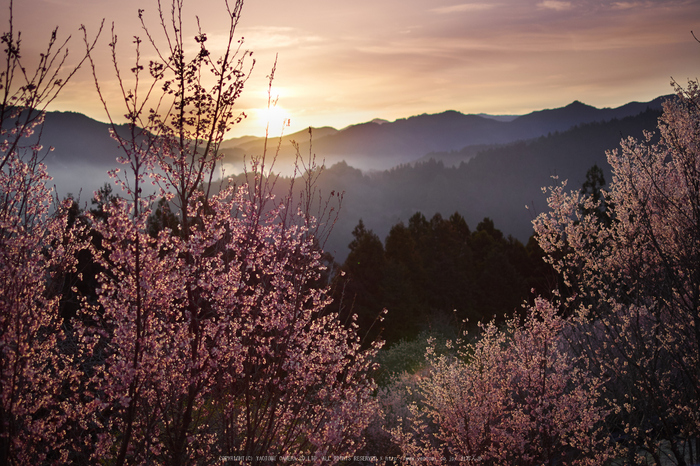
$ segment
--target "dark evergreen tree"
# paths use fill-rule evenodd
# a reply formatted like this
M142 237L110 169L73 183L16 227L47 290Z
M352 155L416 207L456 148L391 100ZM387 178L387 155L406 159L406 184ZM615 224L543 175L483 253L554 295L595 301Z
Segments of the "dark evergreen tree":
M355 227L348 257L342 268L347 274L346 281L340 280L336 294L336 304L358 313L360 326L369 331L383 307L387 309L382 336L390 343L412 338L435 325L443 326L448 321L454 328L473 327L480 321L490 320L495 316L500 319L510 316L521 309L521 305L532 298L531 289L547 290L547 277L552 272L542 261L542 252L534 242L527 248L519 241L510 236L505 237L490 218L485 218L472 233L465 220L458 212L445 219L439 212L429 220L420 212L410 217L408 224L398 223L391 228L383 246L376 234L366 228L362 221ZM376 335L377 327L371 332Z
M605 197L604 198L602 189L606 187L606 182L603 171L596 163L586 172L586 180L582 186L581 193L585 196L590 196L593 201L599 204L597 208L591 208L581 207L584 214L588 214L592 213L596 215L599 220L607 225L610 223L610 217L605 214L606 210L608 210Z
M427 276L416 239L409 229L402 222L393 226L385 241L386 269L386 274L384 278L385 288L385 305L389 312L386 317L386 330L383 335L389 342L413 335L420 331L421 323L421 314L427 306L427 294L424 284L427 280Z
M383 245L378 236L371 230L366 229L361 219L353 231L353 240L349 245L350 251L341 269L345 274L346 280L337 287L335 299L341 314L349 316L354 313L358 315L358 323L362 329L361 334L367 334L368 341L372 341L382 328L379 321L384 305L384 280L386 265Z
M149 234L155 238L159 232L166 228L170 230L172 235L180 235L180 223L178 217L173 213L169 204L165 198L161 198L158 202L154 213L149 216L148 223Z

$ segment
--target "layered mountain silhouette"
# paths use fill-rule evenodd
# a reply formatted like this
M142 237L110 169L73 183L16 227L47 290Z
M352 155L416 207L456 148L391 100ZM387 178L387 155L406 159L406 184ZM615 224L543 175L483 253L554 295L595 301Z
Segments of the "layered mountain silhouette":
M417 161L429 154L440 154L464 151L464 157L457 157L458 161L468 158L487 146L534 138L553 132L565 130L575 125L636 115L648 108L660 109L664 96L644 103L634 102L614 109L608 108L599 109L576 101L562 108L537 111L506 121L500 121L489 115L466 115L452 110L437 114L425 114L389 122L378 120L350 126L340 130L328 127L312 128L311 150L329 166L343 160L351 166L365 170L383 170L398 165ZM79 169L75 164L103 168L112 168L121 153L116 143L109 135L109 125L73 112L47 112L42 135L42 145L55 147L46 160L50 167ZM262 155L265 138L245 136L224 141L222 147L226 162L237 166L246 158ZM282 137L278 159L278 169L283 172L293 160L296 152L290 141L298 142L301 155L309 154L310 136L308 129ZM274 152L280 140L273 136L268 142L268 152ZM80 186L65 186L64 189L75 189Z
M437 114L424 114L392 122L374 121L350 126L341 130L326 128L314 129L311 150L329 166L344 160L351 166L365 170L383 170L402 164L416 162L431 153L463 151L462 157L456 157L450 164L466 160L487 145L502 144L533 138L568 129L576 125L636 115L648 108L660 109L665 96L649 102L641 103L635 102L616 108L599 109L576 101L562 108L537 111L508 121L500 121L490 116L466 115L452 110ZM225 162L240 166L245 156L249 157L262 152L264 140L247 138L225 141ZM301 155L309 154L309 135L307 130L283 137L278 162L282 167L291 163L295 156L295 149L288 141L298 142Z
M607 182L611 181L611 171L607 161L606 151L618 148L622 139L630 136L641 139L645 130L654 131L662 111L649 108L638 115L601 122L595 122L577 125L567 130L507 144L484 146L467 160L452 166L434 158L381 171L364 172L344 162L338 163L326 169L317 180L317 187L321 193L344 192L341 214L325 247L341 263L347 255L352 231L360 219L383 240L392 226L400 222L406 223L413 214L421 211L428 219L438 212L446 218L454 212L459 212L472 230L485 216L491 218L499 230L525 243L532 233L532 220L540 213L546 210L546 195L541 189L568 180L568 189L580 189L586 178L586 172L595 164L602 168ZM278 182L279 195L287 192L287 185Z
M595 164L603 167L608 181L611 176L604 151L619 147L619 140L629 135L641 138L643 130L654 130L665 96L645 103L634 102L621 107L598 109L576 101L562 108L543 110L520 116L465 115L455 111L415 116L390 122L377 120L340 129L322 127L268 140L268 157L280 146L275 171L288 174L297 150L290 142L297 141L300 154L316 153L318 162L324 160L327 168L317 182L322 192L345 192L341 215L326 246L340 261L344 259L353 228L360 219L383 238L391 226L420 211L429 217L438 211L446 216L458 210L472 228L487 215L494 220L497 228L525 242L531 233L531 219L546 207L541 187L552 184L551 175L569 179L571 188L579 188L589 167ZM109 135L109 126L77 113L49 112L41 135L43 145L55 148L45 159L60 196L81 191L82 202L88 201L94 191L107 181L106 171L117 166L116 160L121 154L117 144ZM222 145L228 174L240 173L244 159L261 155L264 138L245 136L225 141Z
M659 110L649 109L635 116L579 125L563 132L557 132L529 140L483 149L469 160L456 166L449 166L435 159L396 167L380 172L364 173L345 164L338 164L328 169L319 183L326 193L332 189L345 191L342 213L334 230L338 234L329 240L327 250L344 259L351 239L350 233L359 220L384 239L392 226L400 221L406 222L415 212L421 212L428 218L439 212L446 218L458 211L473 230L484 217L492 218L497 228L525 243L532 233L532 220L547 208L546 195L541 189L568 180L567 189L580 189L586 178L586 172L595 164L602 168L607 182L613 180L605 152L620 147L620 141L628 136L642 139L644 130L653 131L661 114Z

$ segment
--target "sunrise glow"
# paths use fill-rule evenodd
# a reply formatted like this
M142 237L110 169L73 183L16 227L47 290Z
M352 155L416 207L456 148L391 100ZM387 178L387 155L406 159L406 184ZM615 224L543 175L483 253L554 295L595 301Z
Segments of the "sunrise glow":
M656 2L506 0L498 3L454 1L385 0L380 2L363 0L349 4L332 4L319 0L306 0L302 3L264 0L245 3L235 35L243 39L241 50L253 50L254 68L250 59L242 69L250 76L236 109L250 115L230 133L230 137L264 134L267 118L258 115L266 105L269 74L276 62L275 87L282 86L287 90L277 103L289 113L276 108L270 116L271 132L280 131L283 120L294 114L289 133L311 126L331 126L338 128L379 118L391 121L423 113L437 113L451 109L466 113L521 114L544 108L556 108L577 100L598 107L615 107L631 101L646 101L671 92L671 77L682 84L698 76L697 66L700 50L690 31L699 29L697 2L671 0ZM116 8L105 2L28 0L15 3L15 20L22 34L25 59L38 55L49 30L58 25L61 39L71 35L70 50L81 49L79 25L84 24L90 36L96 34L102 17L106 26L98 44L96 59L98 74L105 84L114 71L107 45L112 20L119 39L119 63L127 68L133 55L132 36L144 36L136 14L142 7L145 24L157 29L159 22L154 2L125 0ZM197 15L215 56L228 32L219 0L202 0L195 5L185 4L185 18L193 19L184 26L192 47ZM50 108L77 111L104 121L104 111L96 101L92 74L84 67ZM150 59L148 47L143 46L143 58ZM109 94L106 83L102 91Z
M255 110L255 117L257 121L256 125L261 127L267 130L270 136L279 136L282 132L287 133L290 125L290 115L288 111L284 109L281 105L277 104L278 105L272 105L268 108L258 109Z

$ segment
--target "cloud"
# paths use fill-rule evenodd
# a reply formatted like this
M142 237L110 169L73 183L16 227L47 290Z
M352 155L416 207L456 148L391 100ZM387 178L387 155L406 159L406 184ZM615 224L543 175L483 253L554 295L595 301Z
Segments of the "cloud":
M572 9L573 7L572 3L567 1L551 0L547 0L540 2L537 6L541 8L550 9L557 11L564 11Z
M482 3L465 3L449 6L436 8L429 10L438 14L446 14L466 12L482 11L494 8L496 5L492 4Z
M624 2L616 2L612 3L612 9L617 10L628 10L633 8L644 7L648 6L648 3L636 2L626 2L622 1Z
M323 38L315 34L309 34L304 31L291 27L257 26L246 29L246 46L254 50L275 49L295 47L323 43Z
M697 44L689 33L697 16L697 0L419 0L361 0L342 2L267 0L247 3L237 36L245 36L244 49L254 50L257 65L239 103L241 109L258 108L267 98L267 75L279 51L276 83L284 86L279 103L290 112L295 130L310 125L342 126L378 117L393 119L423 112L438 112L449 108L488 113L519 113L578 100L605 106L621 105L625 100L641 100L668 92L668 75L681 80L698 74L689 57L697 56ZM72 31L81 23L97 25L103 16L116 21L121 37L142 34L133 16L144 0L121 0L119 9L109 8L109 3L78 0L24 0L15 3L17 21L23 20L25 55L42 53L47 32L58 22L63 32ZM104 118L104 110L93 96L92 74L83 68L53 105L53 109L86 111L96 118ZM192 18L200 13L212 55L219 56L228 38L226 15L220 15L219 0L196 0L190 4ZM111 79L102 86L110 101L120 102L120 90ZM146 11L155 31L159 27L154 7ZM103 53L106 62L97 65L109 77L110 56ZM133 58L127 42L122 48L124 64ZM255 121L252 116L236 131L247 131Z

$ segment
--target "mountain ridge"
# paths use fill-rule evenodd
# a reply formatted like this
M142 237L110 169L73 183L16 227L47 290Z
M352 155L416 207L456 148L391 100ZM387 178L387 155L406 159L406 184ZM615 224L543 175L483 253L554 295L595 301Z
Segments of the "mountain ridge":
M416 162L431 152L457 151L475 145L503 144L546 135L553 132L566 130L576 125L636 115L648 108L661 110L662 102L670 96L662 96L648 102L632 102L616 108L598 108L575 101L562 108L540 110L506 121L473 114L466 114L453 110L432 114L425 113L378 124L374 120L349 126L337 131L328 130L320 136L314 128L313 151L323 157L330 164L345 160L351 165L364 170L383 170L399 164ZM232 164L241 163L244 157L262 151L262 141L249 140L243 147L226 144L225 161ZM289 164L297 154L288 147L282 147L277 159ZM309 152L309 144L307 139L299 141L301 155ZM295 139L291 135L282 140Z
M592 121L602 121L632 115L648 108L661 108L661 102L669 96L663 96L648 102L631 102L620 107L600 109L575 101L565 107L541 110L517 117L510 121L501 121L488 117L449 110L440 113L415 115L390 122L374 120L349 126L341 130L329 127L311 128L311 136L308 129L284 136L280 144L279 138L269 138L268 151L281 147L274 170L284 174L290 174L297 152L291 141L297 141L301 156L311 153L318 155L317 160L330 166L344 159L351 166L367 171L382 171L398 165L424 160L432 154L454 153L451 161L444 163L456 165L468 160L485 147L534 138ZM81 190L90 193L107 181L106 171L118 166L116 159L122 155L118 143L109 136L110 125L76 112L47 112L42 133L42 145L55 147L45 158L60 195ZM224 141L221 146L226 174L241 173L245 159L262 154L264 139L252 136L244 136Z

